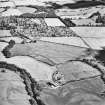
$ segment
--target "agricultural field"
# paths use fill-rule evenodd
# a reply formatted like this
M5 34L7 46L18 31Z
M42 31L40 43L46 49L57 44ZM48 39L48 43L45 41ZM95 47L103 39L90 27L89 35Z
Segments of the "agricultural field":
M40 0L0 0L0 105L105 105L105 26L105 2L102 0Z
M0 84L0 88L2 92L0 90L0 105L18 105L22 104L27 105L84 105L105 105L105 92L104 94L105 88L105 62L104 55L105 57L104 43L104 39L105 27L101 28L99 32L96 28L91 28L91 31L88 31L89 29L85 27L71 27L70 30L76 34L70 37L32 37L28 36L26 37L22 34L15 36L11 34L10 30L0 30ZM95 35L95 31L97 31Z
M25 18L23 17L32 18L55 18L60 19L61 23L62 21L63 23L59 25L64 25L68 27L73 26L105 26L105 2L102 0L82 0L84 1L78 0L72 0L68 1L64 0L61 1L57 0L52 1L48 0L43 0L45 1L39 0L10 0L6 1L0 1L0 17L4 18L5 17L12 17L10 16L20 17Z
M75 35L75 33L73 34L72 30L69 29L71 28L64 26L66 25L57 18L45 18L47 19L41 18L21 18L17 17L19 18L13 17L3 17L5 18L0 18L0 29L3 30L10 30L11 34L15 36L21 34L25 35L23 36L38 37L55 37L70 36ZM52 20L52 24L51 22Z

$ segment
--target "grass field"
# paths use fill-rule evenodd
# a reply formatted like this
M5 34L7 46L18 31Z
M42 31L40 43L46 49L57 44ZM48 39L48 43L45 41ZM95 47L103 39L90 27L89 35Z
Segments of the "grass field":
M17 44L11 49L10 50L11 56L20 55L30 55L34 56L41 55L48 58L54 62L58 64L66 61L69 60L76 59L74 58L81 56L79 55L83 55L86 53L84 53L87 49L85 48L73 46L65 45L56 44L48 42L38 41L36 43L22 44Z

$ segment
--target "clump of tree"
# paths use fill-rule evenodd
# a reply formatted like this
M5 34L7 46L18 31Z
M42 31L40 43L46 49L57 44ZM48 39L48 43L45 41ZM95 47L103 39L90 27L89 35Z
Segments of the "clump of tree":
M100 61L105 65L105 48L102 48L104 49L97 52L99 53L95 55L95 58L99 60Z
M76 24L72 22L70 18L66 18L64 19L59 18L67 27L71 27L76 26Z
M4 68L9 70L18 74L23 81L23 82L25 86L25 90L26 88L27 93L30 97L30 100L29 101L31 105L45 105L43 101L42 101L40 97L40 93L42 90L42 88L37 81L33 78L32 77L25 69L22 69L13 64L9 64L5 62L2 62L1 60L0 64L0 68ZM4 72L6 71L1 71Z
M8 30L11 29L15 29L16 28L15 21L16 23L16 18L12 17L4 17L0 18L0 29L4 29Z
M98 12L94 14L97 15L97 18L95 22L98 23L102 23L102 25L105 25L105 16L100 16L102 15Z

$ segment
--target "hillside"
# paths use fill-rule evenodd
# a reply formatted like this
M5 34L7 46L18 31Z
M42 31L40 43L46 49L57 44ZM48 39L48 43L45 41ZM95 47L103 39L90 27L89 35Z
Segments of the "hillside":
M26 0L28 1L20 0L13 0L9 1L1 2L0 7L0 17L6 17L15 16L32 18L51 18L58 17L64 22L66 26L104 26L105 24L105 6L105 2L97 0L93 1L93 0L80 1L80 0L68 2L64 0L60 2L61 1L42 1L30 0L32 1Z

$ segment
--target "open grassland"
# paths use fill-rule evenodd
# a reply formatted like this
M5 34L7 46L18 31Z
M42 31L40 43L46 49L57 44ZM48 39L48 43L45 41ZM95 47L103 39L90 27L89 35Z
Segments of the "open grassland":
M87 50L86 48L71 46L67 45L63 45L51 43L49 42L37 41L36 43L32 43L28 44L29 43L25 44L19 44L13 45L15 46L11 49L10 50L11 56L19 55L23 54L21 55L33 55L31 56L41 55L46 57L49 58L56 63L61 63L68 60L75 59L75 58L81 56L79 55L83 55L86 53L83 53Z

